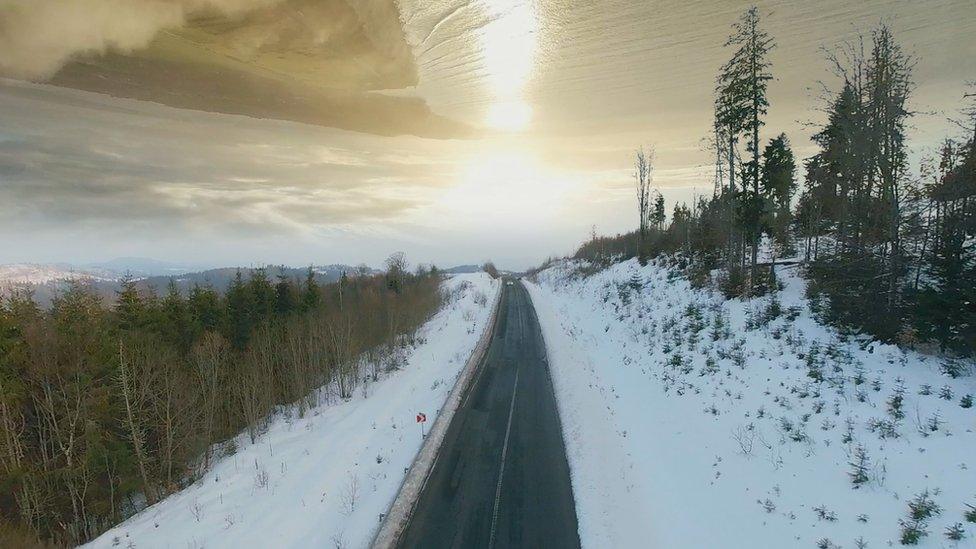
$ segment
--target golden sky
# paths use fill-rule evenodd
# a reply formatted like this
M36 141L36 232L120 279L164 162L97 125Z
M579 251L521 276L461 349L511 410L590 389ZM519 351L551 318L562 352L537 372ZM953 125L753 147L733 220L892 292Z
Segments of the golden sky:
M552 254L567 254L595 225L600 232L628 231L634 224L630 171L632 151L641 145L656 149L655 181L669 202L711 192L712 166L701 142L710 129L714 74L729 54L721 45L745 3L704 1L438 0L70 0L0 0L0 169L0 261L94 261L122 255L216 264L378 262L390 252L403 249L413 260L448 265L494 259L502 265L522 269ZM786 131L801 159L812 154L809 123L820 121L822 86L835 86L824 53L885 20L905 47L918 57L911 147L916 160L955 130L946 119L955 115L968 82L976 77L976 5L971 0L778 2L758 2L766 27L775 39L767 135Z

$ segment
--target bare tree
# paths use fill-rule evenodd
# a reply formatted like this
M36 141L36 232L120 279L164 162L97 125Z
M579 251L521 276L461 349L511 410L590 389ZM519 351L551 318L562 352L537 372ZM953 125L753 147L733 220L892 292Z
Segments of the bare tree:
M643 265L647 260L647 232L650 224L651 202L651 196L650 192L652 179L653 150L646 152L641 147L636 153L634 177L637 195L637 201L639 216L638 247L638 260Z
M387 270L387 281L389 288L398 293L401 291L404 278L408 270L409 265L403 252L395 252L389 256L385 262Z
M134 377L129 369L122 342L119 340L119 361L118 380L125 407L126 416L124 421L135 455L141 478L143 482L144 492L147 502L151 504L155 502L157 498L156 492L150 481L147 469L147 457L143 447L144 441L144 432L137 417L137 410L140 406L138 393L135 389Z

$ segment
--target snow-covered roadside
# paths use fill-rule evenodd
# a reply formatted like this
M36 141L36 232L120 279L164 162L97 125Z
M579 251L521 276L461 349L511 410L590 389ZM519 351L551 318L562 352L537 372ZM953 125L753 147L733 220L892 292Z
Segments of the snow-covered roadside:
M220 461L195 484L134 516L96 539L88 547L212 548L217 547L365 547L398 490L405 473L422 444L420 428L415 422L416 412L426 412L430 426L487 325L495 293L500 290L500 282L480 273L455 276L444 283L452 298L418 333L419 344L411 353L404 368L368 386L366 398L360 389L350 401L313 409L302 418L283 412L253 446L240 437L237 453Z
M768 298L727 301L713 292L694 289L663 267L626 261L589 277L578 277L573 262L559 262L538 275L538 284L528 284L546 340L571 469L582 543L587 547L847 547L899 545L903 520L928 532L919 545L931 547L973 546L976 527L963 516L976 502L976 407L962 408L961 398L976 391L973 377L952 379L939 372L939 360L877 343L864 349L814 320L803 298L803 280L783 270L786 287L779 295L780 315ZM916 521L909 517L909 503L925 490L942 511ZM945 537L946 529L960 522L967 538L957 542ZM865 452L864 475L854 482L860 448Z

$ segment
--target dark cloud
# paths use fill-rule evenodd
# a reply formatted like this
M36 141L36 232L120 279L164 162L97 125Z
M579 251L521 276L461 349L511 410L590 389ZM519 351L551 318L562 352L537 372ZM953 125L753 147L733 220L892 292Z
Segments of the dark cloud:
M302 122L387 135L411 134L435 137L457 137L471 134L471 128L433 113L422 99L369 92L405 88L417 84L417 70L410 47L405 40L396 2L389 0L0 0L0 76L31 80L122 97L152 101L181 108Z

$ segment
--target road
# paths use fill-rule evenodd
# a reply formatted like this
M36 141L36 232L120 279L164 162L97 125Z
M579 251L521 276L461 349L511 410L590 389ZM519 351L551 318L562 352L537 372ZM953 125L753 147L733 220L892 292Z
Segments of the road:
M511 286L505 285L491 342L474 381L466 394L450 425L436 462L407 528L399 541L399 547L414 548L544 547L559 548L579 547L577 520L566 455L541 332L528 292L516 280Z

